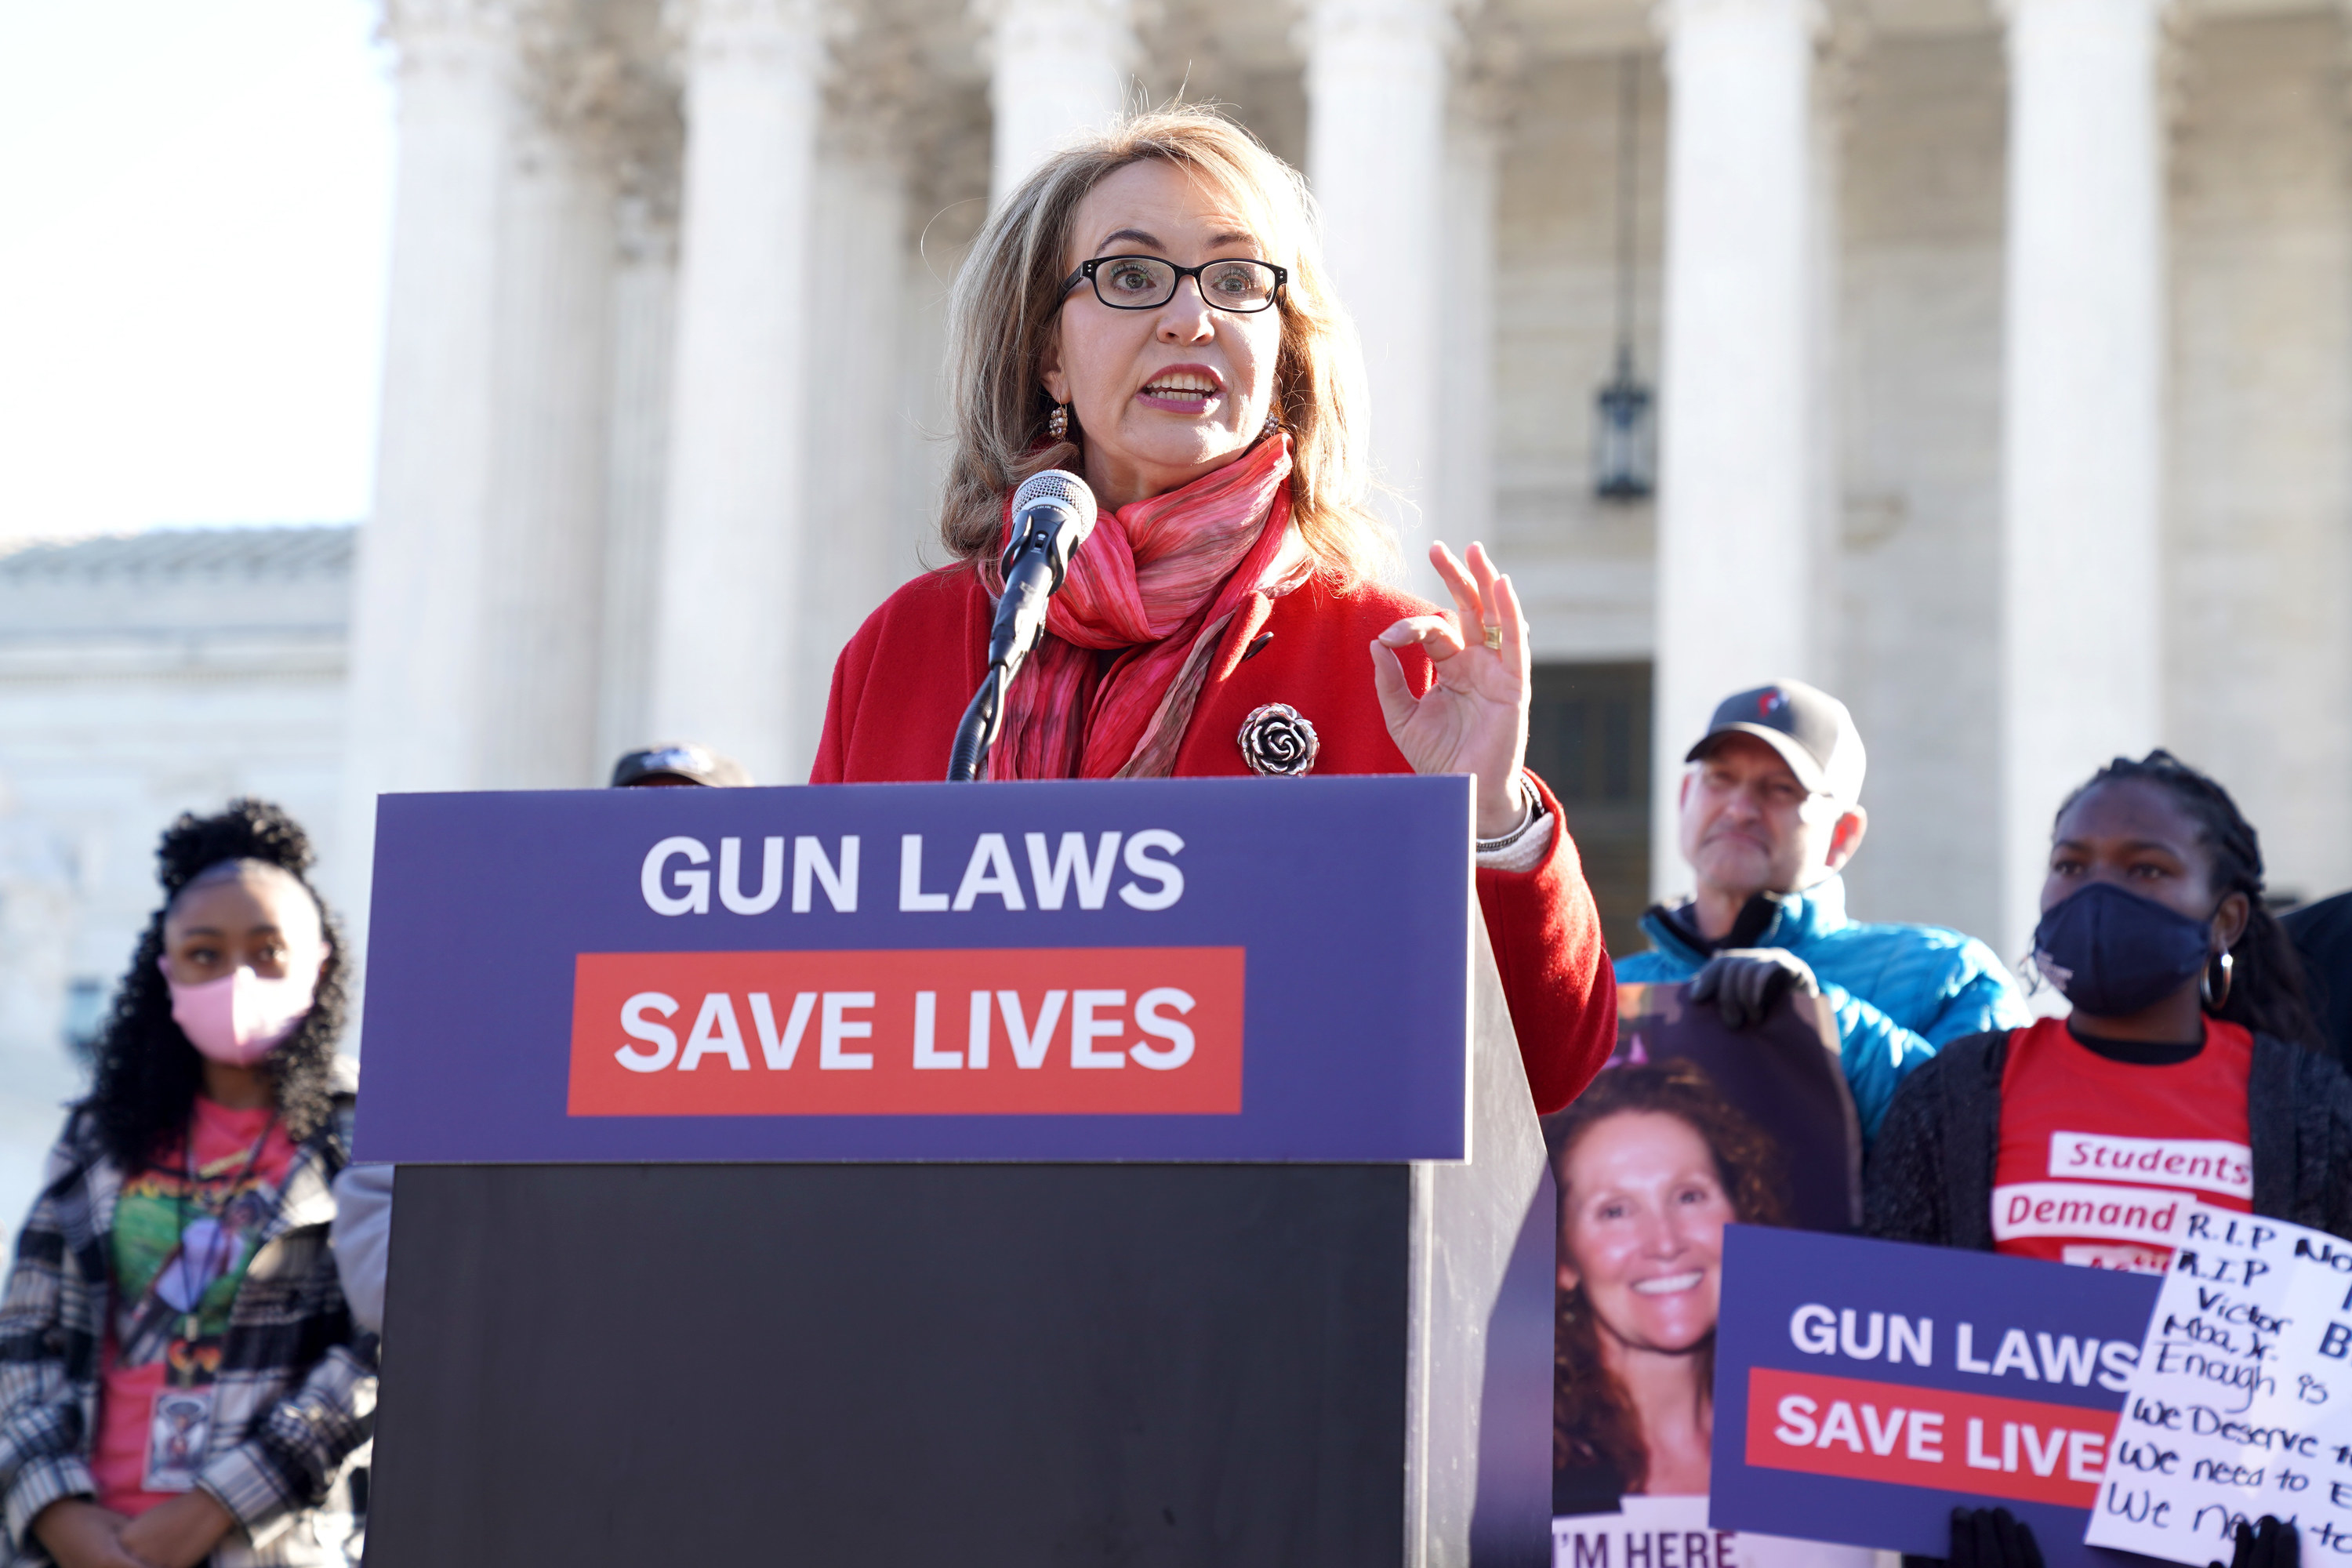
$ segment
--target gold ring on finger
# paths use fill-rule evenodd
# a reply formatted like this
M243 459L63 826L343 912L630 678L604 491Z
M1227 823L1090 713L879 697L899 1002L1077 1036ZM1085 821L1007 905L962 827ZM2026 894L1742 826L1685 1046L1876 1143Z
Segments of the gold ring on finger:
M1485 624L1483 627L1484 638L1484 645L1487 649L1499 652L1504 646L1503 626L1496 624Z

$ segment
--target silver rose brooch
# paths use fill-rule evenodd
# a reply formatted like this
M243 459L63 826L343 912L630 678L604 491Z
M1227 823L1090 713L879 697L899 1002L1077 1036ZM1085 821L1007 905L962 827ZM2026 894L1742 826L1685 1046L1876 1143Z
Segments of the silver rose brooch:
M1319 749L1319 740L1313 725L1288 704L1270 703L1258 708L1248 715L1237 736L1238 743L1248 766L1258 774L1275 776L1298 776L1310 772Z

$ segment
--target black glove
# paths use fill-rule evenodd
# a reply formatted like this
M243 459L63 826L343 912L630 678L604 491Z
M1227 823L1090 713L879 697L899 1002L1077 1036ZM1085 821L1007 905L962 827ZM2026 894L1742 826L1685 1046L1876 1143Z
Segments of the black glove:
M2294 1526L2284 1524L2273 1516L2263 1515L2256 1527L2242 1521L2236 1527L2233 1552L2229 1568L2299 1568L2299 1538ZM2211 1563L2210 1568L2223 1568L2218 1562Z
M1949 1568L2044 1568L2044 1559L2029 1527L2017 1520L2006 1508L1977 1509L1955 1508L1951 1520Z
M1740 1030L1760 1023L1790 988L1808 995L1820 995L1820 985L1809 964L1784 949L1730 949L1716 955L1699 970L1689 984L1688 997L1694 1004L1714 1004L1728 1026Z

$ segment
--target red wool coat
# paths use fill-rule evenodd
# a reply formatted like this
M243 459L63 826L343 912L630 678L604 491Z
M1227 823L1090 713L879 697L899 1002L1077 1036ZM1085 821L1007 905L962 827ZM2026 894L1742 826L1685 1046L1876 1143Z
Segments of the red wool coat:
M1266 702L1286 702L1313 722L1321 742L1315 771L1324 773L1392 773L1411 771L1389 734L1375 692L1369 645L1382 628L1430 607L1415 598L1372 585L1336 592L1319 579L1278 600L1254 594L1240 606L1223 638L1174 764L1176 776L1242 775L1249 772L1235 740L1246 714ZM837 659L812 783L926 782L945 778L953 732L983 674L993 606L973 570L961 565L929 574L903 586L868 618ZM1594 903L1558 803L1538 779L1556 826L1546 858L1531 872L1477 871L1478 894L1538 1110L1546 1113L1569 1104L1605 1062L1615 1037L1614 984ZM1402 653L1406 675L1416 695L1428 689L1433 668L1418 648ZM1258 654L1244 658L1254 640L1272 634Z

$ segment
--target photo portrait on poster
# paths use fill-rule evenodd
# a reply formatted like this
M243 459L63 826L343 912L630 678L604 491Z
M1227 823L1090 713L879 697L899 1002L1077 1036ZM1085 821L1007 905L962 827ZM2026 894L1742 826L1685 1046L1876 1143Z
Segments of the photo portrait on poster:
M1713 1006L1690 1004L1685 984L1631 984L1620 985L1618 1041L1609 1063L1612 1068L1676 1059L1690 1061L1702 1070L1727 1100L1769 1137L1782 1152L1780 1180L1786 1224L1807 1230L1844 1231L1858 1228L1862 1215L1862 1143L1860 1125L1840 1055L1840 1034L1828 1001L1790 992L1758 1025L1735 1030Z
M1859 1129L1838 1056L1834 1018L1817 997L1789 997L1759 1026L1733 1031L1712 1007L1687 1005L1681 984L1621 987L1619 1043L1608 1068L1576 1102L1544 1123L1558 1204L1553 1469L1555 1555L1560 1563L1645 1561L1656 1538L1706 1542L1711 1560L1758 1565L1781 1561L1843 1564L1843 1549L1712 1531L1706 1526L1716 1333L1720 1309L1724 1227L1733 1223L1846 1231L1859 1215Z

